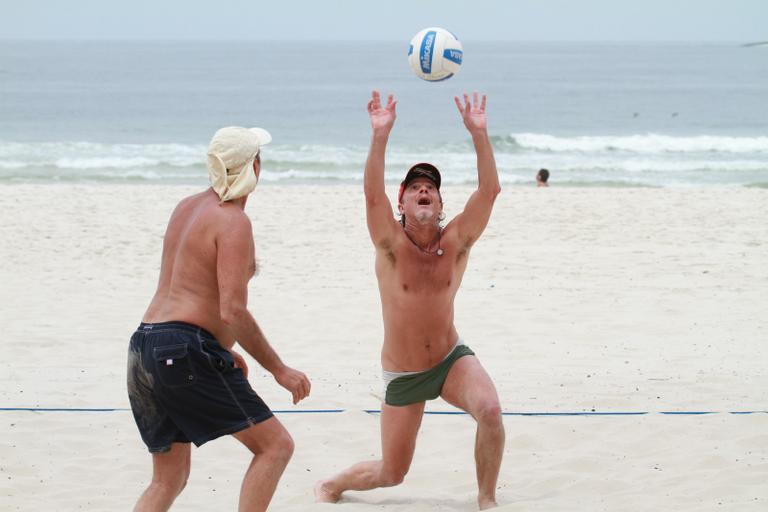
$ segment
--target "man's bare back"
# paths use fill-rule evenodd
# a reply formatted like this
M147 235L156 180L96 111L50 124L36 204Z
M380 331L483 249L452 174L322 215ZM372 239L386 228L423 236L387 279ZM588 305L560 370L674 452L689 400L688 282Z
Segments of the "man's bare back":
M230 228L233 222L250 222L243 210L230 202L220 204L219 197L211 188L203 192L189 197L181 201L172 214L165 234L158 288L143 318L143 322L152 323L178 320L201 326L215 335L221 344L230 349L234 342L234 336L222 320L219 299L217 269L217 239ZM251 277L256 270L252 237L248 243L249 259L254 262L250 270Z

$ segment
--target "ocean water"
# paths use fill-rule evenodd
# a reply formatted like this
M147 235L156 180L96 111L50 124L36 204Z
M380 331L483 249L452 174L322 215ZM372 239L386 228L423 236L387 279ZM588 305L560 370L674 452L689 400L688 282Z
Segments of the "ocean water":
M365 107L372 89L396 93L399 114L387 154L387 179L398 182L405 168L418 161L431 161L442 169L446 183L472 183L476 175L473 147L453 104L453 96L469 90L487 93L489 125L502 184L530 184L539 167L550 169L552 184L566 186L768 186L768 48L734 44L498 43L463 41L466 56L460 73L446 82L426 83L415 77L406 65L407 42L50 42L4 41L0 43L0 183L59 182L206 183L205 148L215 129L228 125L261 126L271 131L275 141L264 150L262 181L268 183L352 183L361 181L370 133Z

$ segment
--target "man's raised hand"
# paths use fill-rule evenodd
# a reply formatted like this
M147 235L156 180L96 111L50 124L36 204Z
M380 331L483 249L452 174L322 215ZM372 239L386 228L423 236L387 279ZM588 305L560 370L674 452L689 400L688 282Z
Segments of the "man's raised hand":
M468 94L463 94L463 105L458 96L453 97L460 114L467 129L472 133L479 131L487 131L486 106L486 95L482 95L482 99L480 102L478 93L474 91L471 103Z
M392 94L388 95L386 107L381 105L381 94L377 91L373 91L371 100L368 103L367 107L373 131L384 131L389 132L393 126L396 116L396 102Z

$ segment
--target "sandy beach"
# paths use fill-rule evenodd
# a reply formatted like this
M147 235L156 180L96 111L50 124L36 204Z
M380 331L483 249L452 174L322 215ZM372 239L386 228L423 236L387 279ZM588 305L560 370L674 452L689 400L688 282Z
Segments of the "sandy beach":
M756 188L504 188L483 238L473 249L456 305L456 326L495 381L505 413L646 413L635 415L548 416L506 415L507 442L498 490L500 510L585 511L599 510L762 511L768 508L768 256L768 189ZM178 185L0 185L1 292L4 358L0 359L0 408L117 409L104 411L0 411L0 510L129 510L151 476L150 458L133 423L124 387L127 342L155 289L165 222L179 199L201 189ZM250 381L265 400L277 413L296 440L296 451L273 500L272 511L475 511L474 426L469 416L427 415L422 426L413 466L403 486L364 493L348 493L338 506L313 504L312 483L359 460L379 457L378 414L381 385L379 357L382 329L372 250L365 226L361 185L268 185L257 188L246 209L253 222L260 273L250 284L250 309L285 362L309 374L313 394L298 406L252 359ZM229 437L193 450L192 475L174 510L235 510L241 479L249 461L248 452ZM449 217L460 211L472 189L464 186L444 186L443 196ZM428 404L427 411L453 411L440 400ZM711 412L700 415L664 414L676 412Z

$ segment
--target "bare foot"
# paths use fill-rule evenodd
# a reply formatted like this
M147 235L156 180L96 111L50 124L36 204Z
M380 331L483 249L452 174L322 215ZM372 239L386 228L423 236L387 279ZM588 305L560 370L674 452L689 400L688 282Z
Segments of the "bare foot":
M315 501L321 503L335 503L339 500L340 496L328 490L325 484L325 481L319 481L315 484L314 491L315 497Z
M498 505L496 501L494 500L485 499L483 500L478 500L479 508L479 510L486 510L497 507Z

